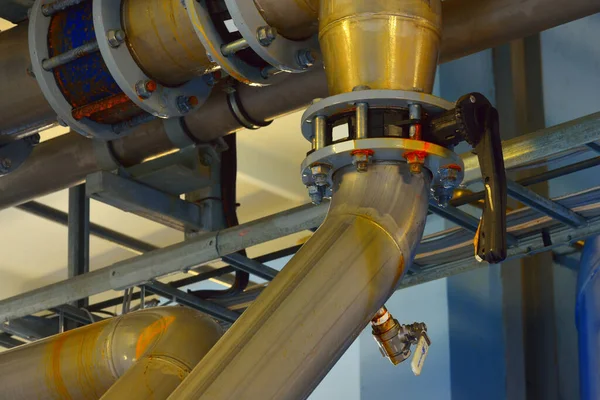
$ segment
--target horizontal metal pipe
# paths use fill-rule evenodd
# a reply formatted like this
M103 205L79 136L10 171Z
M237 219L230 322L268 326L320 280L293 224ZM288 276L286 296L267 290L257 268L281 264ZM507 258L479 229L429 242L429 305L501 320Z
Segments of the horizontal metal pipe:
M165 399L217 341L223 332L218 324L208 317L194 310L178 307L164 307L137 312L100 322L8 351L0 355L0 383L2 387L2 397L13 400L62 398L75 400L95 398L110 399Z
M3 136L18 135L22 132L36 133L36 128L47 126L56 120L56 115L44 97L30 68L31 62L28 45L28 28L27 23L22 23L0 34L0 85L2 92L9 95L0 96L0 142L11 139Z
M377 311L391 295L411 264L425 224L429 186L429 174L412 175L406 164L393 165L371 165L367 172L360 173L352 166L336 174L331 207L324 223L261 294L199 365L169 398L179 400L216 399L223 400L244 399L249 400L268 399L293 400L306 398L357 337Z
M96 237L101 238L117 245L134 253L141 254L155 250L160 248L149 243L144 242L137 239L94 223L90 223L90 234ZM67 213L37 202L28 202L16 207L23 211L47 220L66 226L69 218Z
M551 6L558 0L531 0L524 2L513 0L492 1L488 0L472 5L469 15L478 21L475 30L469 31L472 24L459 17L462 1L452 1L444 3L443 44L449 34L452 44L442 48L442 60L447 61L478 51L493 44L497 36L503 41L522 37L524 26L544 29L600 11L600 3L584 0L560 1L561 7ZM18 135L20 127L36 125L36 121L47 121L55 117L35 81L27 72L30 62L27 46L27 24L23 24L0 34L0 54L4 55L0 60L0 86L12 95L0 97L0 141L4 132ZM22 203L32 199L82 182L88 174L100 168L78 170L71 167L75 161L86 159L88 163L97 164L90 146L82 153L80 147L76 154L70 150L80 146L76 133L72 133L60 145L70 147L62 151L71 155L58 160L52 157L47 150L36 149L28 162L38 166L32 174L23 166L15 172L0 179L0 209ZM327 85L324 70L316 69L303 74L294 74L281 84L263 88L242 86L238 89L242 106L255 121L271 120L309 106L311 99L327 97ZM199 141L209 141L241 129L242 125L230 111L226 93L216 88L207 103L184 118L191 134ZM129 166L173 149L161 121L153 121L138 128L127 137L111 143L116 157L125 166ZM546 6L532 15L521 11L534 3ZM55 147L50 141L39 146L43 149L49 146ZM482 32L487 25L502 29L491 29ZM475 178L467 176L467 180L478 179L474 170ZM523 25L515 24L516 19Z
M560 153L569 150L600 140L600 112L547 128L503 142L504 165L507 170L536 161L544 159ZM465 177L463 183L468 184L481 179L478 157L472 153L466 153L462 155L465 167Z
M440 62L447 62L489 48L495 47L512 40L524 37L600 12L600 2L592 0L462 0L458 1L446 1L443 5L443 20L441 57Z
M185 242L154 251L80 276L0 301L0 323L68 303L113 289L118 290L148 282L157 277L192 268L221 257L264 242L305 230L318 227L324 219L328 204L319 206L307 205L224 230L202 234Z

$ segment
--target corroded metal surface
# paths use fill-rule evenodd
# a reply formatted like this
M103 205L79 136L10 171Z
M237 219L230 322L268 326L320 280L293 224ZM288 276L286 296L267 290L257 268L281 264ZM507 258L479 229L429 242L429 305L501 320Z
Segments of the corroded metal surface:
M0 356L0 380L3 390L3 397L15 400L24 399L68 399L73 400L102 399L166 399L168 392L173 390L220 337L222 332L218 324L203 314L187 308L170 307L146 310L99 322L8 351ZM165 365L165 358L171 361Z

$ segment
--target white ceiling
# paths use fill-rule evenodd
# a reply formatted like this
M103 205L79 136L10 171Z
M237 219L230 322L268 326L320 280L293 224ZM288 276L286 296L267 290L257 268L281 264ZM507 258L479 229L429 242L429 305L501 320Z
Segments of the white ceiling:
M300 164L310 145L302 137L299 129L300 117L299 113L276 120L271 126L257 131L243 131L238 134L238 201L241 205L238 210L239 218L242 223L300 205L309 201L300 178ZM66 278L67 252L67 228L15 209L0 210L0 299L5 298L55 282ZM162 247L183 240L182 233L92 200L90 221ZM137 255L103 240L92 237L90 243L90 264L92 270ZM309 233L302 233L250 249L249 256L255 256L299 243ZM64 211L68 210L68 191L62 191L36 200L42 203ZM67 131L63 127L42 133L42 140L48 140ZM0 30L8 29L10 24L0 19ZM110 293L96 298L102 298L115 295Z

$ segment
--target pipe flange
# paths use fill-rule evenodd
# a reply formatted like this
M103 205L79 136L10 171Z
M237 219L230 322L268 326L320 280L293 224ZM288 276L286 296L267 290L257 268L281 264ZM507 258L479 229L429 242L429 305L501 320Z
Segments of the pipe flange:
M105 62L111 74L123 92L137 105L142 109L159 118L168 118L182 116L189 112L193 107L203 104L211 93L211 87L203 77L197 77L178 87L169 87L161 85L143 72L132 56L127 45L114 46L110 44L111 37L108 32L123 30L121 18L121 8L116 6L113 0L94 0L93 9L94 26L100 51Z
M318 58L320 60L320 48L317 34L305 40L294 41L279 35L267 45L259 39L259 30L263 29L269 26L261 14L253 1L243 0L224 0L235 25L238 29L240 33L254 51L258 55L269 64L280 70L291 73L300 73L305 72L316 64Z
M345 141L331 145L316 151L307 156L301 167L303 183L308 187L319 186L331 188L333 184L333 176L339 169L352 165L357 154L368 154L369 163L390 162L411 162L410 157L416 154L421 160L422 166L431 172L433 177L432 186L441 185L447 177L445 172L449 170L454 172L452 184L457 187L464 179L464 164L460 156L452 151L435 144L411 139L395 138L385 137L387 138L377 138ZM322 167L317 173L323 175L320 182L315 182L315 167Z
M30 65L37 81L44 96L57 115L59 122L67 125L72 129L85 136L99 138L105 140L111 140L122 136L114 132L111 125L97 123L87 118L76 120L72 114L73 107L67 101L58 86L56 80L52 71L46 71L42 66L43 61L49 58L48 41L48 34L50 26L51 18L43 15L42 10L42 6L48 3L52 3L52 0L37 0L31 8L28 32L29 36L29 48L32 65Z
M207 7L205 0L185 0L185 5L195 30L199 38L206 50L210 60L219 64L223 70L238 81L254 86L265 86L277 83L285 79L286 74L264 75L261 68L250 65L234 54L228 57L222 54L221 49L224 45L228 44L223 38L216 28ZM254 2L250 1L245 1L254 7Z
M454 108L455 104L446 100L424 93L410 91L390 90L359 90L351 92L340 94L323 99L316 102L306 110L302 118L302 134L308 141L312 141L313 133L312 123L315 117L322 116L329 118L355 109L357 103L367 103L370 109L382 108L387 109L408 109L409 105L417 104L421 105L423 110L431 116L438 115L450 109Z

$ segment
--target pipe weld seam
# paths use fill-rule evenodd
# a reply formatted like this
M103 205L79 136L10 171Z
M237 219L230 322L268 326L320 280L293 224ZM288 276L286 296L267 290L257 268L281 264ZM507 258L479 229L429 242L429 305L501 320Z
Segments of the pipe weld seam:
M376 18L379 19L388 19L391 17L395 17L406 20L412 20L420 27L433 31L441 39L441 27L433 23L426 18L403 13L387 12L373 12L371 13L365 13L346 16L339 18L328 23L326 26L319 30L319 40L330 31L330 30L347 21L349 22L353 20L357 21Z

